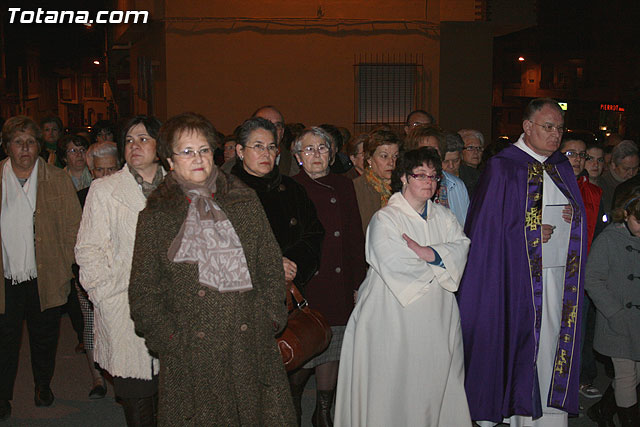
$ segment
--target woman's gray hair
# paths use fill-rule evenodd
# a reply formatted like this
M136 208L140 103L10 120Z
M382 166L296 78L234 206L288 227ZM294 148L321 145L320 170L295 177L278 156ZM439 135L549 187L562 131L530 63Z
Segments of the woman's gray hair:
M472 136L478 139L483 147L485 143L483 134L479 131L474 129L461 129L457 132L463 139L468 136Z
M330 157L333 155L332 150L332 139L330 135L323 129L319 127L316 126L308 128L305 128L296 139L293 146L293 153L300 153L301 151L302 141L304 137L310 134L321 138L329 149L329 153Z
M101 158L105 157L112 156L116 158L117 166L120 167L119 157L118 153L118 149L116 143L108 141L106 142L101 142L93 144L88 148L87 155L88 159L92 160L87 164L91 164L91 169L93 169L93 160L96 158Z
M612 152L612 156L611 160L613 164L618 165L620 164L620 161L626 157L640 154L638 148L634 142L630 140L625 140L616 145Z

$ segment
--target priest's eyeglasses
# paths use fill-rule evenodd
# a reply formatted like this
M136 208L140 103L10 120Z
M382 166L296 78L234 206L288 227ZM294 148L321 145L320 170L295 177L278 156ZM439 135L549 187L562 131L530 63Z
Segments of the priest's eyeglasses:
M419 174L407 174L411 177L419 181L434 182L440 182L441 178L437 175L429 175L421 173L417 173Z
M569 158L581 158L585 159L588 157L586 153L587 152L581 152L570 150L567 151L563 153Z
M558 133L562 134L565 130L564 125L554 125L550 123L539 124L532 121L530 122L532 123L543 128L543 130L549 133L553 132L555 129Z

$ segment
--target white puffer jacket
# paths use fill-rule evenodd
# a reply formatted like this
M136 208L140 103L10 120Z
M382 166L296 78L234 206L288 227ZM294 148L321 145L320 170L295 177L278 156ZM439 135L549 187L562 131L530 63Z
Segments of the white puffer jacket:
M128 378L151 379L152 371L157 374L159 369L158 361L149 354L144 339L136 335L129 308L128 291L138 214L146 206L146 200L134 177L126 165L121 170L110 176L94 181L91 186L85 204L75 249L76 262L80 267L80 282L94 305L95 361L112 375Z

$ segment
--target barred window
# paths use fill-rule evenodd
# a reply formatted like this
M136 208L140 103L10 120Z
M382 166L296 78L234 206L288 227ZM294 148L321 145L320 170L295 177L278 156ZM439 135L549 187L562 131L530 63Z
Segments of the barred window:
M380 125L388 125L394 128L401 128L404 124L407 115L413 110L424 108L424 73L421 57L408 55L402 58L394 57L357 58L354 67L355 88L354 113L354 129L356 133L365 132Z

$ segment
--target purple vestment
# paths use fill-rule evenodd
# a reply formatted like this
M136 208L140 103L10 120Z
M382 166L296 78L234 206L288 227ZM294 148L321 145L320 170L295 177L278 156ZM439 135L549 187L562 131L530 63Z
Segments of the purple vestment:
M465 231L471 242L467 263L458 294L464 345L466 374L465 385L472 419L499 422L513 415L531 416L535 419L543 415L536 369L542 308L542 256L541 231L543 170L547 173L573 206L574 212L571 228L563 293L563 307L551 388L546 405L572 413L578 413L579 362L581 306L582 302L587 239L586 215L575 177L566 156L557 151L542 164L517 147L509 146L490 160L476 188L467 217Z

